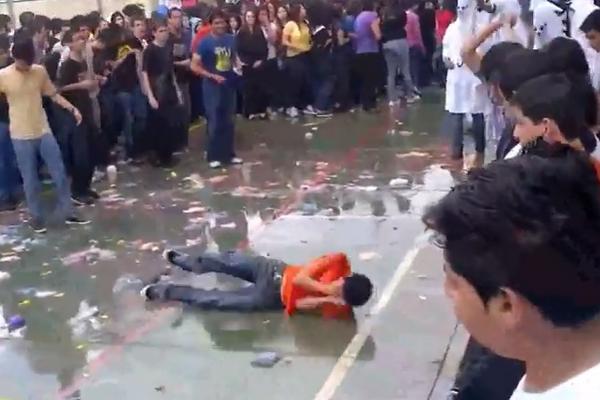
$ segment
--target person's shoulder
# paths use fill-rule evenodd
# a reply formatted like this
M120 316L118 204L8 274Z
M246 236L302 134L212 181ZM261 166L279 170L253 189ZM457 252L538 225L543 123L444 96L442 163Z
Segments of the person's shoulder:
M31 68L31 72L36 75L39 76L47 76L48 74L46 69L43 65L37 64L33 64Z

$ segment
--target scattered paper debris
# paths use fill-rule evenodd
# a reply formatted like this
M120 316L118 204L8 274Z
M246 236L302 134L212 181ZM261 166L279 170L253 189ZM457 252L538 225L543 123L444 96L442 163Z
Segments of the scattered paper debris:
M231 192L231 196L234 197L257 198L262 199L267 198L267 194L263 192L256 188L252 187L244 186L240 186Z
M165 386L161 385L162 386L158 386L153 389L157 392L164 393L166 390Z
M396 154L396 158L403 159L401 158L418 157L425 157L429 156L429 154L424 152L415 151L411 151L411 152L399 154Z
M44 298L48 297L55 296L58 294L56 291L36 291L35 293L35 297L38 298Z
M376 259L380 259L381 257L381 255L375 252L363 252L359 254L359 259L363 261L370 261Z
M399 133L400 136L408 137L413 135L414 133L414 132L406 130L403 130L399 131Z
M416 277L420 280L424 280L428 278L428 276L423 274L419 275Z
M2 281L6 280L10 278L10 274L8 272L0 271L0 281Z
M220 175L209 178L208 181L212 184L216 184L221 183L227 180L228 179L228 175Z
M423 300L427 300L427 297L423 295L419 295L419 299L425 301Z
M18 306L27 306L31 304L31 301L28 299L26 299L18 303Z
M237 226L235 222L232 222L224 224L220 225L219 224L220 228L231 229L235 229Z
M5 263L11 262L15 262L20 260L20 257L16 255L8 255L10 256L5 256L0 258L0 263L3 262L7 262Z
M312 140L314 135L313 134L312 132L307 132L305 135L305 139L310 140Z
M68 266L81 263L86 263L91 264L100 261L112 260L116 259L116 254L114 251L97 248L93 246L89 248L89 249L74 253L62 258L62 263Z

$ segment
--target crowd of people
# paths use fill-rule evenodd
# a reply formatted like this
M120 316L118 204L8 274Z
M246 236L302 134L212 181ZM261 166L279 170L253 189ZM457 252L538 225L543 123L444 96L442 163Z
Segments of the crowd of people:
M26 12L20 15L18 30L7 15L0 15L0 116L0 150L2 154L0 177L0 211L17 210L24 193L35 232L44 232L46 224L40 207L40 159L57 187L59 207L72 223L88 223L73 213L72 205L92 205L100 196L91 188L94 178L102 178L117 160L137 164L146 162L159 167L172 167L177 161L174 155L187 149L189 127L198 117L206 118L206 159L212 169L244 162L234 152L236 112L251 120L273 118L277 113L290 119L305 115L327 118L360 105L367 112L375 112L378 98L386 95L391 107L403 99L410 104L419 100L420 89L435 80L434 53L453 14L431 1L404 1L381 4L368 0L353 0L347 3L312 0L307 4L274 2L228 4L223 9L201 6L186 10L159 8L148 19L144 9L132 4L104 19L98 12L76 16L67 21Z

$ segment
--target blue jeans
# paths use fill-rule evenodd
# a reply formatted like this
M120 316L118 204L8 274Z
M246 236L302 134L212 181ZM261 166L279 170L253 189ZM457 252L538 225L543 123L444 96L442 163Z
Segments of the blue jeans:
M244 311L242 312L283 309L280 292L282 276L286 265L280 261L258 256L250 256L237 252L232 251L220 254L207 253L199 257L192 257L185 255L175 257L173 263L183 269L196 274L215 273L226 274L251 283L252 285L238 290L230 291L197 289L192 287L177 285L169 285L165 293L166 300L173 301L180 301L200 308L224 311Z
M334 68L334 61L333 54L329 52L325 52L317 55L313 59L314 95L315 101L314 105L317 110L326 111L331 109L332 97L335 83Z
M41 184L38 171L38 156L42 159L46 165L56 187L58 204L56 205L61 216L66 217L70 216L73 211L71 201L71 193L69 187L69 182L65 170L60 150L54 136L50 133L46 133L41 138L20 140L16 139L12 139L17 161L23 180L25 195L30 215L35 219L42 219L41 188Z
M203 79L203 94L205 110L207 122L208 140L207 151L207 158L208 162L217 161L224 163L228 163L235 157L234 144L234 132L235 128L233 119L236 108L236 92L234 87L230 86L229 82L222 84L218 84L212 80L208 79Z
M18 189L19 183L19 171L16 162L13 146L10 138L9 127L7 123L0 123L0 204L5 203L13 199Z
M463 151L464 129L463 124L464 114L454 113L450 113L450 122L452 125L452 158L459 159L463 157ZM472 124L472 129L475 146L476 153L484 153L485 149L485 122L483 114L472 114L473 123Z
M147 100L139 87L137 87L131 92L118 92L116 96L117 103L123 114L123 132L127 156L132 158L140 155L144 148L143 140L145 131L148 112L148 105Z

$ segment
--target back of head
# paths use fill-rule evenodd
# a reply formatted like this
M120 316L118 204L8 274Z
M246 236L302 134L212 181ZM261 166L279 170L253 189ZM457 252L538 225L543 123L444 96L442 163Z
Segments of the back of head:
M596 9L590 13L582 23L579 29L585 33L589 33L593 30L600 33L600 9Z
M372 0L362 0L362 11L374 11L375 9L375 2Z
M550 65L550 72L562 73L560 72L587 75L588 75L590 71L585 54L579 43L576 40L564 37L557 37L550 42L543 50L547 55L547 61Z
M145 12L143 8L136 4L128 4L123 8L122 13L126 16L130 18L136 15L145 15Z
M501 42L494 45L486 52L482 58L480 68L480 72L485 80L488 82L498 82L500 73L500 68L506 59L517 52L524 49L521 44L514 42Z
M32 23L33 23L35 16L35 14L29 11L28 11L21 13L19 16L19 22L22 28L26 28L26 29L30 28Z
M21 35L15 39L12 49L12 55L15 60L19 60L24 62L29 65L33 64L35 57L35 49L33 41L31 37L27 35Z
M600 187L594 167L585 153L564 146L550 158L530 155L495 162L481 169L475 170L438 203L427 211L423 220L437 235L437 241L444 249L448 268L466 280L475 290L484 304L509 289L524 298L538 310L542 317L557 327L577 327L597 317L600 311L600 246Z
M342 296L347 304L353 307L358 307L366 304L372 295L373 289L373 285L369 278L361 274L355 273L350 276L345 278L342 290Z
M550 65L547 53L542 51L526 49L522 49L513 52L505 58L499 67L499 87L505 99L510 100L516 90L525 82L533 78L550 72Z

